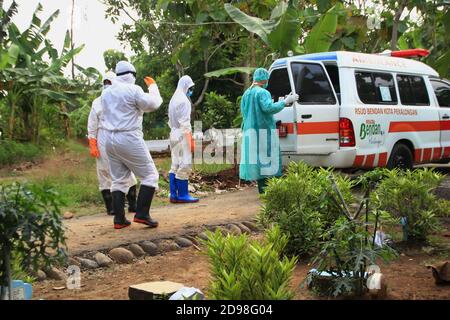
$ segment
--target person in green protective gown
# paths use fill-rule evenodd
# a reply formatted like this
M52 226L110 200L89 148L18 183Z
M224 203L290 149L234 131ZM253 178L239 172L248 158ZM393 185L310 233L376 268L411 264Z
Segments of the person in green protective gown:
M281 176L281 156L279 142L274 115L282 110L285 106L293 103L298 100L298 95L290 93L283 101L274 103L270 93L266 88L268 87L269 74L267 70L263 68L259 68L254 73L252 86L244 93L241 103L241 111L243 119L242 128L241 162L240 163L240 179L248 181L257 181L259 192L263 194L268 179L275 176Z

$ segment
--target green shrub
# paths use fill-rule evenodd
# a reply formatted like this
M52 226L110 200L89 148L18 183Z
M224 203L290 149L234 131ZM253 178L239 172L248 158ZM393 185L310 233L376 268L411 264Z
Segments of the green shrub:
M330 177L334 173L330 170L315 169L302 162L290 164L285 177L270 179L263 200L263 208L258 216L259 223L266 227L274 222L278 224L283 232L289 236L289 242L286 248L288 253L301 255L314 253L318 249L322 231L330 226L342 215L340 208L329 195L333 192ZM351 191L352 184L350 180L341 176L333 175L347 203L353 202L353 197Z
M69 116L71 125L73 132L76 136L77 137L82 138L87 136L87 128L88 120L91 109L91 104L87 103L82 107L77 109L72 112L71 112Z
M168 139L170 136L170 128L166 125L162 127L152 128L150 128L145 131L145 136L143 137L147 140L153 140Z
M10 165L25 161L32 161L42 156L43 152L38 146L29 143L23 144L11 141L5 140L0 140L0 166L5 165Z
M21 185L16 183L11 185L0 185L0 287L8 286L13 275L18 276L17 270L36 270L44 265L49 266L55 262L60 262L66 257L64 228L60 212L61 202L58 195L54 190L31 185ZM3 290L0 299L5 299Z
M221 129L228 129L233 127L233 122L239 112L239 108L237 108L235 104L228 100L228 96L221 95L214 92L210 92L206 94L202 113L201 118L203 122L203 128L204 130L212 128Z
M397 218L407 218L407 235L409 240L423 241L426 240L428 235L440 229L440 224L437 216L442 209L442 206L435 196L434 191L443 180L443 176L432 169L422 169L413 171L386 170L384 176L377 188L376 192L373 196L373 200L377 203L380 209L385 211Z
M450 217L450 201L443 199L439 199L437 202L437 206L436 215L440 217Z
M203 241L207 248L207 254L210 260L212 275L212 280L209 287L208 294L210 298L218 300L285 300L292 299L294 294L289 288L290 281L297 261L296 257L289 259L285 257L281 258L281 254L288 241L287 237L281 233L279 227L275 227L267 233L265 241L261 244L257 241L250 241L246 235L236 236L225 236L218 230L214 233L208 231L208 241Z

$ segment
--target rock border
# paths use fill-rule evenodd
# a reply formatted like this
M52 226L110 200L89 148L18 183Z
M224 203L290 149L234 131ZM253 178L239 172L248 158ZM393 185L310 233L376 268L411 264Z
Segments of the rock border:
M130 264L150 256L163 255L168 252L176 251L192 247L200 250L201 240L206 240L206 231L210 231L214 232L218 229L225 235L237 235L246 234L251 235L261 231L254 221L244 221L214 225L204 225L201 231L195 233L191 232L169 238L168 237L150 240L144 240L134 243L125 244L112 248L86 252L73 256L69 256L64 268L60 267L59 268L53 267L48 270L38 270L39 276L37 281L43 281L50 279L62 281L68 278L64 271L70 266L76 265L81 271L90 272L100 269L109 268L115 265L126 264ZM128 257L123 258L115 256L114 251L121 252Z

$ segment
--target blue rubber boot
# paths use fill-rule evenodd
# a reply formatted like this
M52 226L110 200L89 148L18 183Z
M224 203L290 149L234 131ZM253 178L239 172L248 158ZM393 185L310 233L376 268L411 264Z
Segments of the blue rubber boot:
M178 203L195 203L199 201L199 199L194 197L190 196L188 189L188 180L184 180L176 179L176 183L178 192Z
M169 174L170 190L170 202L173 203L178 203L177 185L176 181L176 177L175 173L171 173Z

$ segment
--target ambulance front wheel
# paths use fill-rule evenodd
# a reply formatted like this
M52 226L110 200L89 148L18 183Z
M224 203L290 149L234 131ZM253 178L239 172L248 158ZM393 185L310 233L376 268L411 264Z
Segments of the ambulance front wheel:
M414 161L412 152L409 147L404 144L400 143L400 144L395 145L392 151L392 153L387 165L388 169L392 169L397 168L403 170L412 170L413 168Z

